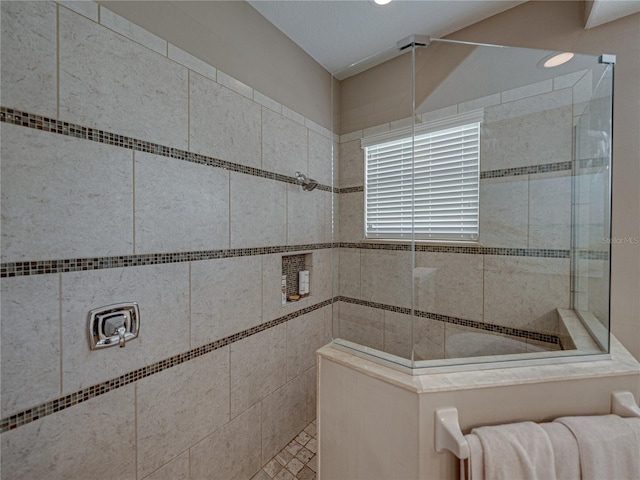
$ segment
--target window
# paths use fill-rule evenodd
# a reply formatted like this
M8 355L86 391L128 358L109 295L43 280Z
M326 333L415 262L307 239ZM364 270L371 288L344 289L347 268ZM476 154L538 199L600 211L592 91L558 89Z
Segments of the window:
M481 110L426 124L416 125L414 141L411 128L369 137L362 140L362 145L365 151L365 235L367 239L410 240L414 229L416 240L474 241L478 239L480 128L483 115Z

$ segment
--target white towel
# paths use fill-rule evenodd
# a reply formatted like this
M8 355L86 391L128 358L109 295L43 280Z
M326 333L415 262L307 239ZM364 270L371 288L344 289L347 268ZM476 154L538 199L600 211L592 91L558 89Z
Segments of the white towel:
M484 477L489 480L556 480L556 475L553 448L545 430L536 423L532 422L522 422L511 424L474 428L471 433L478 436L483 449Z
M541 423L540 426L545 430L551 442L554 454L555 471L557 480L581 480L580 461L578 446L576 439L572 433L564 424L555 422L549 423Z
M602 416L564 417L554 420L569 428L575 437L578 445L581 471L583 480L640 480L640 418L622 418L616 415L604 415Z
M465 438L469 447L470 455L467 462L461 462L461 468L464 468L466 463L466 471L461 470L460 480L484 480L484 475L483 448L477 435L473 434L467 434ZM466 473L466 478L464 475Z

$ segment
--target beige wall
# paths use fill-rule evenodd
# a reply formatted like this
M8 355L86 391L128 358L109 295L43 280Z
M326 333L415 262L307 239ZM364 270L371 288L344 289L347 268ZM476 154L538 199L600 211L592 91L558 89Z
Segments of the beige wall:
M102 5L148 30L272 98L327 128L331 128L331 77L329 73L247 3L238 1L164 1L160 2L100 1Z
M640 94L637 80L640 76L640 14L632 15L590 30L583 30L583 2L527 2L527 3L464 29L448 37L453 39L542 49L576 51L589 54L609 53L617 55L614 108L613 237L621 241L627 239L631 242L614 244L612 250L612 282L611 315L613 332L636 357L640 359L640 298L637 293L640 289L640 163ZM371 108L371 105L381 105L388 99L395 98L405 102L407 96L397 90L406 88L406 75L401 74L395 85L391 80L393 71L405 60L400 57L342 82L341 121L343 134L393 120L383 108Z

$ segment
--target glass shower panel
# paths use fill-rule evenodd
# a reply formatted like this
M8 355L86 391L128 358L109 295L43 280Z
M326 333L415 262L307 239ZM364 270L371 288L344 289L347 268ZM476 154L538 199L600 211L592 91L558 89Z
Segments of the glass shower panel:
M334 250L337 274L335 302L333 306L333 332L334 344L405 366L411 367L412 341L411 307L412 303L411 193L412 183L412 59L409 51L375 68L375 72L367 71L341 81L342 104L337 183L337 246Z
M603 340L608 336L608 250L609 206L608 160L611 112L611 83L606 81L608 68L595 56L575 54L568 62L552 68L544 64L559 52L433 40L429 46L415 51L415 163L416 201L414 217L416 228L414 279L414 367L494 362L527 357L600 353L607 350L607 342L576 340L593 335L600 328ZM589 314L602 321L590 327ZM581 306L590 313L581 315Z
M398 57L340 82L340 135L334 209L335 221L333 332L334 344L350 351L414 370L536 359L544 363L558 357L596 355L608 352L609 266L610 216L611 117L613 67L592 55L575 54L565 63L549 68L547 62L560 52L432 40L428 46L410 46Z
M573 216L574 234L572 299L575 312L589 329L596 341L604 348L608 348L610 276L610 249L612 243L632 240L611 238L610 212L611 208L611 166L613 71L613 65L604 64L600 71L594 71L592 76L585 79L595 85L590 97L576 107L575 148Z

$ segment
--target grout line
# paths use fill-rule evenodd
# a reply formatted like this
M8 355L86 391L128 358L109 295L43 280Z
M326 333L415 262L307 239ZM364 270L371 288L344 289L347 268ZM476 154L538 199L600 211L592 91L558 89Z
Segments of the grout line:
M132 224L132 234L133 246L132 244L133 255L136 255L136 167L136 153L134 150L132 153Z
M63 322L62 299L62 275L60 272L58 275L58 293L59 297L58 300L59 318L58 320L59 330L58 334L59 338L59 367L60 387L59 394L62 395L64 386L63 379L64 381L63 374Z
M56 6L56 118L60 119L60 17L60 7L57 3Z

